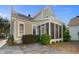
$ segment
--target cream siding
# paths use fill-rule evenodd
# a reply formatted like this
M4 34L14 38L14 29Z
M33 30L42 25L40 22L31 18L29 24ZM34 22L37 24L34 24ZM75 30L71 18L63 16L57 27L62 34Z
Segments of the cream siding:
M28 21L26 21L25 26L26 24L25 29L25 33L28 34L32 34L32 22Z
M19 43L23 42L21 40L22 36L20 36L19 31L19 24L24 24L24 34L32 34L32 22L27 20L28 19L24 20L18 18L14 18L13 16L12 21L12 31L11 32L13 33L15 42Z

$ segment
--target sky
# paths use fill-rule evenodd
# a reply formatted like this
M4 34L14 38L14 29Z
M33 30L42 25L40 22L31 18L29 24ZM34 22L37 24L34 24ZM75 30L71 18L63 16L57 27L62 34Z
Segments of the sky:
M69 22L73 17L75 17L79 15L79 5L51 5L52 13L53 11L55 15L58 19L59 20L63 21L67 26ZM48 5L18 5L16 6L16 5L12 7L14 7L14 11L21 13L25 15L31 14L32 17L36 15L39 11L47 6ZM10 21L10 7L12 6L6 5L0 5L0 15L4 17L7 17Z

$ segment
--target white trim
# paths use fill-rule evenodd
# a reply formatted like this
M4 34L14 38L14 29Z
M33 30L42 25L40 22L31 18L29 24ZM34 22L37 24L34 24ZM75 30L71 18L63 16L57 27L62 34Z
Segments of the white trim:
M54 39L56 39L56 24L54 22Z
M64 24L62 21L58 20L54 17L51 16L51 17L39 19L40 20L35 19L32 21L42 21L43 19L43 21L47 20L51 20L56 22L59 23Z
M37 21L33 21L34 24L41 25L49 22L54 23L59 25L63 25L63 23L56 22L56 21L52 19L53 20L48 19L47 20L43 20L39 21L41 20Z
M24 26L24 31L23 29L24 33L22 34L25 34L25 24L24 22L18 22L18 36L22 37L21 36L19 32L21 31L19 31L20 25L21 24L23 24Z
M49 21L49 34L51 37L51 23Z

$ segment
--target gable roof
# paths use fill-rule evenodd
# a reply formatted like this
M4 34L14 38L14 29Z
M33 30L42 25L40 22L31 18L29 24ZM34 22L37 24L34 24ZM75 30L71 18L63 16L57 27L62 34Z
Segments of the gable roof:
M72 19L70 21L68 25L71 26L79 26L79 16L77 16Z
M37 19L47 18L53 16L54 17L55 16L51 9L51 6L47 6L47 7L42 9L37 15L35 15L33 19L39 20Z
M45 20L49 18L49 19L52 18L52 20L59 21L57 22L63 23L63 22L57 19L54 13L55 12L52 12L51 6L47 6L47 7L42 9L39 13L36 13L38 14L33 17L29 17L20 13L14 12L14 10L12 10L12 17L21 18L19 19L25 20L36 21L41 20Z

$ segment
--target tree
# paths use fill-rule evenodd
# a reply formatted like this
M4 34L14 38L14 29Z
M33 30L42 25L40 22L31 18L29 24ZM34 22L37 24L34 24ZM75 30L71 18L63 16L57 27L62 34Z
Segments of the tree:
M70 36L68 28L64 25L63 26L63 41L68 42L66 41L70 41Z
M3 38L4 34L6 35L9 34L10 30L10 24L8 19L6 18L4 18L0 16L0 38Z

